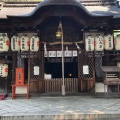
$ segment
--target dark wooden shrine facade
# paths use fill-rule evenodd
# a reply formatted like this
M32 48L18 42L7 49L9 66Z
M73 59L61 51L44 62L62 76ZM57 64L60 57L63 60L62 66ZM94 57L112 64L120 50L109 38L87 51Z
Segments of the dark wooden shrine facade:
M67 46L69 50L77 50L77 58L70 57L69 59L65 58L65 64L68 60L72 64L73 64L72 68L76 67L75 71L75 77L69 78L71 77L66 77L65 80L66 91L71 92L85 91L89 91L94 88L95 83L96 79L95 68L96 53L103 58L103 63L107 65L116 64L110 60L112 55L115 57L120 56L114 50L109 52L110 51L104 51L104 57L102 52L97 53L93 52L89 53L85 51L84 32L90 32L95 30L101 32L113 32L113 30L118 30L120 27L120 23L119 16L108 15L106 14L102 15L96 14L92 14L84 8L82 4L76 0L47 0L42 2L36 7L34 11L29 14L20 16L7 16L7 19L0 19L0 33L7 33L10 39L13 34L22 33L32 33L34 32L39 34L40 40L40 48L38 52L33 53L29 51L27 52L13 52L10 50L6 53L0 53L1 57L5 56L12 61L11 69L12 73L11 78L11 83L15 83L15 69L17 66L17 61L18 61L17 57L20 56L22 60L22 65L25 69L25 78L29 85L29 89L31 93L54 92L61 92L62 79L59 77L55 77L50 80L44 80L44 74L46 67L45 63L49 61L50 62L52 61L56 63L59 61L61 62L61 58L55 58L53 59L44 57L44 42L47 46L47 51L56 51L61 50L61 41L57 40L55 35L58 28L59 21L61 21L63 26L64 38L64 51ZM40 67L40 74L37 76L33 75L33 67L36 65ZM89 75L83 75L83 65L89 65ZM79 47L77 49L76 42ZM59 44L56 44L56 40Z

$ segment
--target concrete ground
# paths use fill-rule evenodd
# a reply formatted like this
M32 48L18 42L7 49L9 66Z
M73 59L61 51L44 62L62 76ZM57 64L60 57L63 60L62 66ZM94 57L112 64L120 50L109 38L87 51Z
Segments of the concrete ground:
M11 97L7 97L5 100L1 100L0 103L0 120L120 120L120 98L115 97L108 99L107 99L103 97L96 97L91 95L87 96L82 96L78 95L76 96L54 96L50 97L46 96L30 97L29 99L25 99L25 97L17 97L13 100L12 101Z

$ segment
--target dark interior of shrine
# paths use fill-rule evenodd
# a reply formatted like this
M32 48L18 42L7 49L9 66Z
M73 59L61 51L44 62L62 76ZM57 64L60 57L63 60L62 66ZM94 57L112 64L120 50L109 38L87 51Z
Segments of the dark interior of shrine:
M68 17L63 16L65 17L61 17L51 16L53 17L49 17L46 19L44 21L40 26L38 26L41 32L40 31L41 41L48 42L55 42L57 41L56 37L56 33L58 29L59 22L61 21L63 29L63 34L65 35L63 35L65 43L66 41L69 42L75 42L79 41L83 39L83 35L81 29L82 29L82 25L80 25L77 21L76 22L74 18L70 17L66 16Z
M52 59L48 58L46 58L45 61L45 74L51 74L52 76L52 78L62 78L62 65L61 58ZM67 78L77 78L78 76L78 64L76 60L78 59L76 58L65 58L64 67L64 77Z

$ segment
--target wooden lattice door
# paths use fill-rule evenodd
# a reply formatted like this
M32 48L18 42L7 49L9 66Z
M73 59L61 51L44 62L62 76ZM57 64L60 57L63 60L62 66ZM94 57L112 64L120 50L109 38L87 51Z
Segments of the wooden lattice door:
M94 88L95 81L94 83L95 80L94 69L94 60L93 53L91 53L89 54L84 51L80 51L78 55L78 71L79 85L79 91L88 91L92 89L93 88ZM89 70L89 74L83 74L83 67L84 65L88 65Z
M28 77L29 75L29 91L32 93L36 92L40 93L44 91L44 52L42 51L38 51L40 52L30 54L29 59L29 69L28 67L29 71L28 73L29 73ZM35 67L38 67L39 70L39 74L37 75L35 75L34 71Z

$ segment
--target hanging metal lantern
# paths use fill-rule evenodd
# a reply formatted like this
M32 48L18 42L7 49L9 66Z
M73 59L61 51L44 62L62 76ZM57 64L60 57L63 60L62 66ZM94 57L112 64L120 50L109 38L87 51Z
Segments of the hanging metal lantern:
M0 76L3 77L7 77L8 75L8 65L6 64L0 64Z
M56 33L56 37L57 39L61 39L62 35L62 25L61 21L59 22L58 31Z
M113 48L113 36L110 34L108 34L104 36L105 46L104 44L105 50L112 50Z
M23 35L20 39L20 43L21 51L28 51L29 50L30 42L29 37L27 35Z
M19 36L15 35L11 38L11 47L12 51L20 51L20 40Z
M7 52L9 49L9 39L6 34L2 34L1 36L0 34L0 52Z
M62 35L61 31L57 31L59 32L56 32L56 38L59 39L60 39Z
M94 51L94 37L92 35L88 35L85 39L85 45L86 51Z
M103 51L104 47L104 45L103 36L101 34L97 34L95 37L95 50L98 51Z
M39 49L39 37L35 35L33 35L30 39L30 51L37 52Z
M115 50L120 50L120 34L118 34L115 38L114 42L115 46Z

